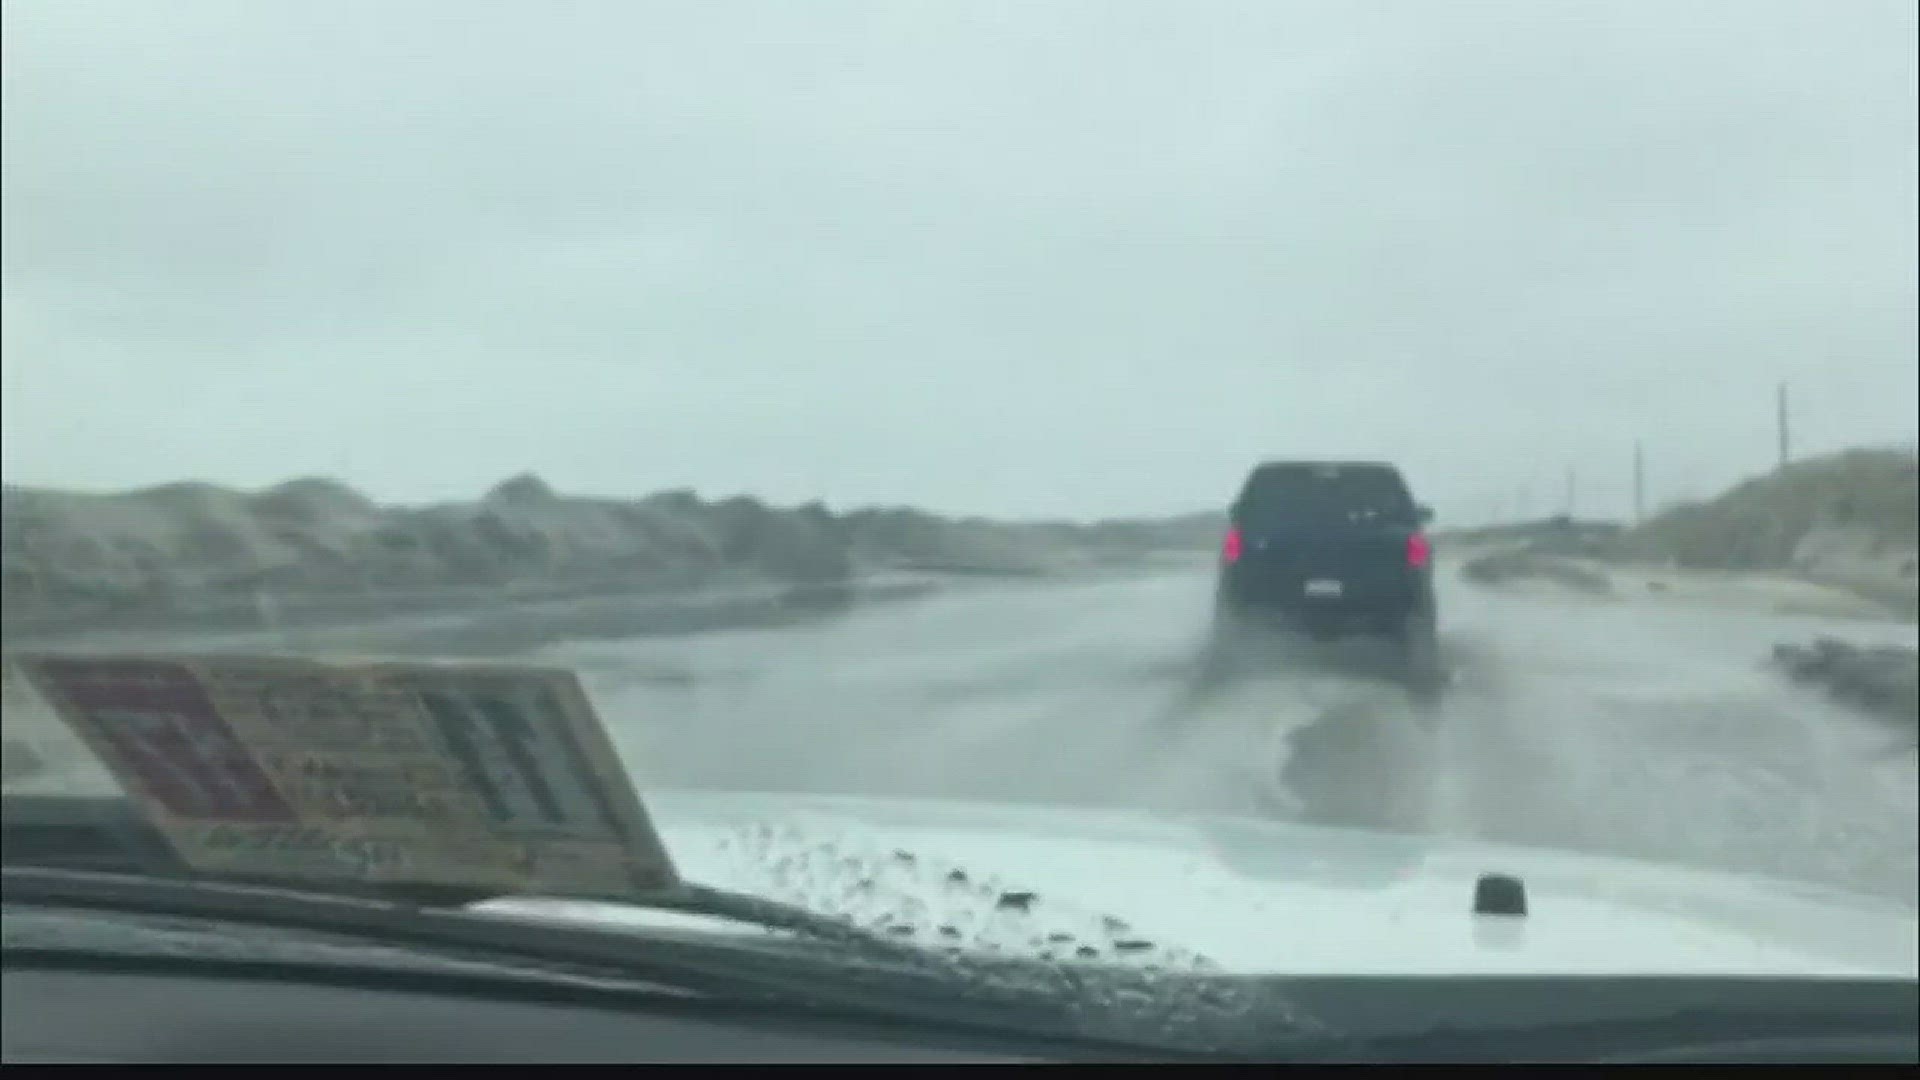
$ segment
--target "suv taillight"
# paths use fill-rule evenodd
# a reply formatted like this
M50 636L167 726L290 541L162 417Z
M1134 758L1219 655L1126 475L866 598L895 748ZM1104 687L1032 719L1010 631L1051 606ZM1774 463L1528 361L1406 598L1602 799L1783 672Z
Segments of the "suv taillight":
M1225 535L1222 548L1222 555L1225 562L1229 564L1235 563L1240 559L1243 548L1241 532L1237 527L1229 527Z
M1424 533L1416 532L1408 536L1406 551L1407 565L1411 568L1424 568L1430 563L1432 549L1431 542Z

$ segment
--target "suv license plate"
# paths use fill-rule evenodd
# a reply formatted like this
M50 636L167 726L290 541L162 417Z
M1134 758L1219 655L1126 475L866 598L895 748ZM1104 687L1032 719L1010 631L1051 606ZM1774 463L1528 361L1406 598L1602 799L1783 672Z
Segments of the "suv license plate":
M1312 597L1340 597L1343 592L1343 584L1340 580L1326 579L1308 580L1304 586L1305 595Z

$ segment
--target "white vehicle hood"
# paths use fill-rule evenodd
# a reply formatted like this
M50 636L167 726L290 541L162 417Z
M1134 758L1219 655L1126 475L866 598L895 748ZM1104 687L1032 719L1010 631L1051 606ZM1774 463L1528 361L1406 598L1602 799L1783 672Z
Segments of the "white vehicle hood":
M684 879L792 903L934 946L1233 973L1317 975L1742 975L1915 977L1920 968L1920 916L1905 905L1784 882L1471 841L1321 828L1256 819L813 796L651 792L646 802ZM482 904L499 913L649 927L694 925L722 932L760 933L736 924L594 903L525 898ZM1476 879L1492 872L1524 881L1529 911L1523 916L1476 916L1472 911Z

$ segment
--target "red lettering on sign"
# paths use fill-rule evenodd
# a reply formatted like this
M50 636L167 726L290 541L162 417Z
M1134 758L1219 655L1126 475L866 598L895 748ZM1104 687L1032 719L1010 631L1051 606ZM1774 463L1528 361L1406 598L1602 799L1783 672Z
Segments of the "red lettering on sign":
M126 764L145 794L177 816L201 820L245 822L293 822L297 816L215 709L192 672L181 665L163 662L65 659L45 661L41 669L54 688Z

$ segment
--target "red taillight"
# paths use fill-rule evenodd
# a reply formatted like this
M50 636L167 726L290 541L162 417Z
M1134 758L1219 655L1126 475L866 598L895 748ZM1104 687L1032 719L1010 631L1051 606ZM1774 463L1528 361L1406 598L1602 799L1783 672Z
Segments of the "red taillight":
M1431 542L1425 534L1416 532L1409 536L1407 543L1406 556L1408 566L1412 568L1423 568L1429 564L1431 557Z
M1222 555L1225 561L1230 564L1238 561L1242 553L1242 539L1240 531L1237 527L1230 527L1226 533L1223 543Z

